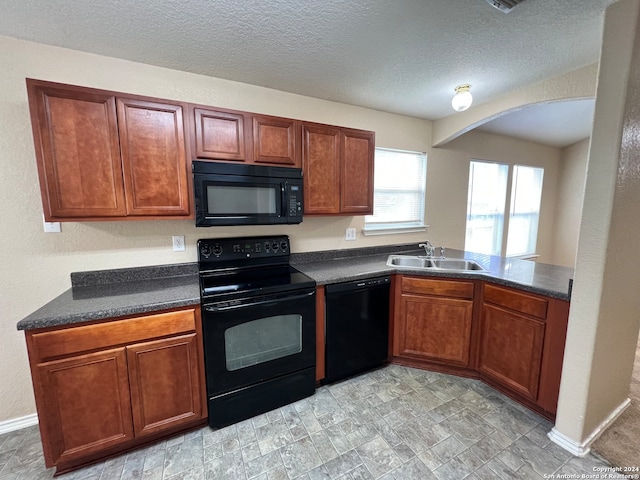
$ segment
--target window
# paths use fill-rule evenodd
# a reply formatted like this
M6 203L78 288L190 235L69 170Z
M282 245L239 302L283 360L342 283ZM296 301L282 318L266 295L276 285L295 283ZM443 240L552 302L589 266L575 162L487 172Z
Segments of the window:
M365 233L373 234L378 233L391 233L395 231L405 231L413 229L424 229L424 212L426 181L426 157L424 153L375 148L374 202L374 213L365 217Z
M513 175L506 252L506 256L515 256L535 253L537 239L541 197L544 169L515 165L513 169Z
M472 161L470 165L465 246L465 250L500 256L521 256L535 254L536 247L543 177L544 170L540 168L517 165L511 168L506 164Z

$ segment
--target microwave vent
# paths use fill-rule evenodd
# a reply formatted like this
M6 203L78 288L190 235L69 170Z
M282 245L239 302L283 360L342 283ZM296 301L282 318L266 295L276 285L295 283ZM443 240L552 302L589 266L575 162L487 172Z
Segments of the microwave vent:
M524 2L526 0L486 0L487 3L500 11L504 13L509 13L513 8L519 4Z

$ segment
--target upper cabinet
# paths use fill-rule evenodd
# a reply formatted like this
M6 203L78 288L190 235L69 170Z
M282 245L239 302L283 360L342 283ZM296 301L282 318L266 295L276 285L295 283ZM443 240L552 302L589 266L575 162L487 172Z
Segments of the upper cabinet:
M240 162L299 168L301 163L298 145L298 121L291 119L253 114L246 112L208 108L201 105L193 108L195 158L207 160Z
M340 212L340 128L321 125L302 124L303 140L303 170L304 192L304 214L336 214Z
M305 214L312 215L351 214L364 215L373 213L373 183L375 136L374 132L307 123L302 124L302 165L304 178Z
M300 157L297 151L297 134L298 122L295 120L276 117L253 115L253 135L254 155L253 162L263 164L272 164L281 166L300 167Z
M341 213L348 213L362 215L373 214L374 176L374 164L375 136L374 132L350 129L341 129Z
M189 198L187 176L187 159L185 147L183 109L181 105L117 98L117 106L122 162L125 181L127 215L173 215L177 216L189 214Z
M190 199L187 176L187 159L183 119L184 106L179 103L160 103L118 96L109 92L27 79L27 84L38 167L45 217L46 221L114 220L131 216L162 217L184 217L190 215Z
M247 126L247 116L240 112L231 112L200 107L194 107L193 112L195 139L195 149L196 157L200 159L226 160L244 162L250 160L246 149L251 143L251 130Z
M297 168L302 168L304 177L304 215L364 215L373 213L373 181L375 132L304 122L292 119L125 94L63 84L26 79L44 212L46 221L80 221L137 219L192 218L191 159L196 159Z

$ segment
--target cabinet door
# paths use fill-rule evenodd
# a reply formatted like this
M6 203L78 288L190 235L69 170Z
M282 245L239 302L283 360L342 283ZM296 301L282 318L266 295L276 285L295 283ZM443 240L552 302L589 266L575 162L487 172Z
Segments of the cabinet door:
M142 343L127 347L127 355L129 363L131 394L135 432L137 437L151 434L186 423L203 416L200 392L200 376L196 333L186 335Z
M40 391L44 393L39 410L43 443L47 465L79 459L120 444L133 438L133 432L126 356L124 348L117 348L45 363L37 365L37 378L40 384Z
M302 129L303 135L303 147L302 162L304 186L304 214L336 214L340 212L340 128L310 125L303 125Z
M402 294L401 299L400 316L395 323L395 335L398 341L394 343L394 355L437 361L455 365L468 366L470 357L470 344L473 309L473 302L470 300Z
M128 215L162 215L179 216L189 214L189 199L187 179L187 169L183 117L183 106L176 104L167 104L122 98L118 98L117 105L120 137L125 184Z
M253 126L254 162L294 167L300 167L300 160L298 155L296 155L296 128L297 124L296 120L275 117L261 116L253 116Z
M50 221L91 217L103 217L124 216L126 211L116 115L116 103L113 95L71 88L59 88L28 79L27 83L34 138L45 218Z
M537 399L545 326L544 322L533 319L526 316L491 305L484 304L482 308L481 331L481 340L479 356L479 371L496 380L516 392L533 400Z
M342 152L341 171L341 212L363 215L373 213L374 173L374 157L375 143L374 132L342 129L341 134Z
M246 146L251 140L244 137L250 133L249 129L245 129L245 116L240 113L232 113L200 108L194 108L196 151L196 158L242 161L247 161Z

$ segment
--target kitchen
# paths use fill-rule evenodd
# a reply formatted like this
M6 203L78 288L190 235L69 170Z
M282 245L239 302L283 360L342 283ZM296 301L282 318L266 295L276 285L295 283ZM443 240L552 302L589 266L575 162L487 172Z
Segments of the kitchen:
M6 317L3 323L3 338L9 339L3 347L2 378L12 388L2 391L2 412L6 420L27 416L34 412L26 355L22 335L14 330L16 322L69 287L70 272L195 261L195 241L204 235L188 221L64 223L61 234L42 234L41 208L26 99L24 79L30 77L200 103L277 115L376 131L376 145L427 152L429 169L427 182L427 233L401 235L401 239L382 239L360 236L352 244L344 239L345 228L352 227L362 231L363 217L328 217L306 218L301 225L284 227L224 228L224 236L286 234L291 236L293 251L298 252L367 246L382 243L417 243L429 238L450 248L462 248L469 158L480 158L513 163L514 158L523 163L544 166L549 178L562 178L558 171L563 158L576 158L584 164L587 155L588 140L564 150L479 132L471 132L439 149L432 148L432 122L319 100L262 88L67 50L6 38L1 43L3 63L7 65L2 92L3 117L14 119L4 124L2 138L4 164L2 182L4 233L10 247L3 251L3 311ZM545 187L543 211L554 211L559 197L566 198L567 189L548 183ZM553 237L540 245L541 261L555 262L553 247L559 243ZM183 253L171 252L171 235L185 235L187 250ZM541 231L554 232L553 215L544 215L548 223L541 226ZM595 91L595 78L591 78L590 88Z

